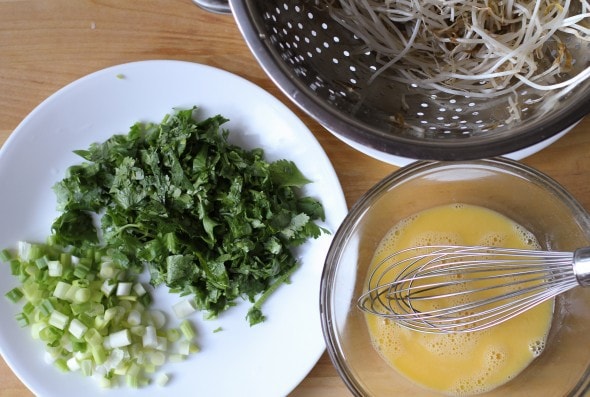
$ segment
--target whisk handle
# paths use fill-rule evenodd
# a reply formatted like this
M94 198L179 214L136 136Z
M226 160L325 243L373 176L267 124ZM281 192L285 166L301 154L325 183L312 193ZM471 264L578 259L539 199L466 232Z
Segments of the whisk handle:
M590 286L590 247L583 247L585 248L580 248L574 251L573 260L573 270L578 282L580 286L585 287Z

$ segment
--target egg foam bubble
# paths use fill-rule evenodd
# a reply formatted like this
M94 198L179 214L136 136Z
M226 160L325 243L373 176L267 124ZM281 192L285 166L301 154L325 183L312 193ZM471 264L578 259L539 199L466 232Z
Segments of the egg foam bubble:
M554 304L551 300L499 325L480 331L462 333L442 334L425 333L405 328L390 319L369 314L364 314L373 346L378 353L391 367L410 381L425 388L450 396L467 396L483 393L499 387L514 378L543 352L551 324ZM529 249L540 249L539 244L533 233L500 213L482 207L464 204L451 204L428 209L403 220L392 227L381 241L374 254L368 274L372 272L373 268L391 253L418 246L441 245L479 245Z

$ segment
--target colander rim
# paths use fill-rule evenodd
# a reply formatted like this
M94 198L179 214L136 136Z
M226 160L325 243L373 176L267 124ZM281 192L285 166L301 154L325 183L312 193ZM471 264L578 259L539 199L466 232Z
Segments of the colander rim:
M549 119L537 120L533 123L534 129L524 125L515 126L510 136L488 134L453 140L432 138L417 140L384 132L346 116L311 94L277 58L272 56L272 46L268 43L269 38L258 31L248 5L249 0L230 0L230 6L238 27L250 50L266 74L288 99L325 128L332 133L366 147L391 155L414 159L447 160L469 160L499 156L525 149L555 136L574 125L590 113L590 89L586 89L586 93L570 107L561 109Z

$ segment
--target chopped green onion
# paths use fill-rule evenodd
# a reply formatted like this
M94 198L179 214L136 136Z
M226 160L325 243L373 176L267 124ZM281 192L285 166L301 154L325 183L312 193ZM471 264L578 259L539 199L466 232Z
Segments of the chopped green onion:
M169 357L170 362L180 362L186 360L187 356L179 353L175 353L177 354L171 354Z
M53 296L58 298L61 299L66 299L67 292L69 291L72 286L71 284L64 282L60 280L57 283L53 293Z
M54 363L57 368L59 369L63 372L68 372L70 371L66 361L64 358L57 358Z
M158 367L163 365L165 363L166 359L166 355L162 352L158 351L151 352L150 359L150 360L154 365Z
M20 275L21 271L21 263L19 260L15 259L10 261L11 275L17 276Z
M90 349L94 362L99 365L103 364L106 360L107 356L106 357L106 352L102 345L90 345Z
M177 353L182 355L186 357L190 355L191 353L195 353L199 351L199 349L197 345L187 340L183 339L183 340L179 341L178 346Z
M20 283L4 295L13 302L24 301L21 312L15 316L20 327L30 327L31 338L45 343L46 360L64 372L77 372L96 380L100 387L115 387L124 384L134 388L143 387L151 382L150 377L167 361L181 361L198 350L197 346L180 336L194 338L194 331L189 323L177 328L166 328L167 317L162 311L150 309L151 297L142 284L136 281L124 268L112 261L98 249L90 249L78 256L57 247L21 242L17 250L23 257L12 258L6 253L5 257L12 273Z
M48 266L48 260L46 256L44 256L35 260L35 263L39 270L40 269L46 269Z
M35 260L43 256L45 252L45 248L40 244L32 244L30 245L29 254L29 260Z
M48 316L56 309L49 298L48 298L41 301L39 307L40 313L44 316Z
M139 388L140 385L139 378L138 376L133 376L135 375L128 374L127 376L126 374L126 379L127 385L131 388Z
M69 370L73 372L78 370L82 367L80 367L80 363L78 361L75 357L70 357L66 362L66 364Z
M175 314L178 318L184 318L196 311L196 309L194 305L194 301L191 299L185 299L181 301L180 301L173 305L173 310Z
M75 276L82 279L83 278L85 278L88 273L89 273L90 269L89 267L82 263L79 263L79 264L75 266L74 275Z
M184 319L180 324L179 328L186 340L191 341L193 340L196 335L196 334L191 324L188 320Z
M2 249L4 250L0 251L0 262L8 262L12 259L12 255L10 251L7 249Z
M155 328L158 329L162 328L166 323L166 318L163 312L162 312L158 310L150 310L149 313L150 319Z
M61 335L62 335L56 328L48 326L44 328L39 332L39 336L42 341L46 342L48 346L51 346L56 340L60 339Z
M24 241L19 241L17 247L18 251L18 255L21 259L24 262L28 262L31 258L30 252L32 248L32 244L29 243Z
M106 279L102 285L101 290L104 294L107 297L111 295L115 289L117 285L117 283L110 279Z
M133 287L133 289L135 293L138 297L144 296L147 292L144 287L141 283L135 283Z
M101 266L99 274L100 278L105 279L111 279L115 277L116 276L116 272L112 262L108 261L106 261L101 263Z
M133 311L130 311L127 318L127 322L132 326L136 326L140 324L141 322L141 314L140 312L136 310L131 310Z
M84 376L91 376L93 373L93 363L91 359L85 359L80 362L80 367L81 371Z
M73 257L71 254L72 253L65 252L61 252L63 253L60 253L59 261L63 264L62 265L67 267L77 263L77 257L75 261Z
M31 302L27 302L22 308L23 313L30 315L34 313L35 307Z
M113 333L107 336L104 340L104 346L108 349L118 348L130 345L132 343L130 331L127 329L125 329L120 331Z
M162 373L158 375L156 379L156 384L159 386L165 386L169 381L170 380L170 376L169 375L165 373Z
M28 281L21 285L22 292L23 292L26 300L32 302L37 302L38 300L42 298L42 293L39 287L38 283L27 280Z
M53 310L49 318L49 324L61 330L65 329L70 319L67 315L60 312L56 310Z
M40 333L47 325L44 323L39 322L31 324L31 336L35 339L37 340L40 339Z
M167 340L173 343L179 340L181 336L181 334L180 330L175 328L170 328L172 329L167 330L166 334Z
M168 340L167 338L158 336L157 339L157 344L154 349L165 352L168 350Z
M77 303L84 303L89 301L91 296L91 291L87 288L78 288L75 293L73 301Z
M47 263L48 267L48 275L51 277L58 277L62 276L63 272L63 267L62 263L56 260L52 260Z
M17 287L15 287L6 293L5 295L8 299L14 303L18 302L21 298L22 299L24 295L21 289Z
M40 323L35 323L31 324L31 335L33 338L34 339L41 339L40 333L46 326L47 328L47 324L39 322Z
M72 335L78 339L81 339L84 335L88 328L86 325L76 318L75 318L70 322L69 331Z
M142 339L144 348L145 347L150 347L154 348L156 347L158 343L156 329L153 325L148 325L150 326L145 327L145 332Z
M102 388L111 388L112 386L112 380L108 378L104 377L100 377L102 378L99 378L99 386Z
M25 327L29 325L29 320L27 316L24 313L20 312L22 313L18 313L15 317L19 326L21 327Z
M116 295L120 297L123 296L128 296L131 292L132 287L132 283L128 282L120 282L117 284Z

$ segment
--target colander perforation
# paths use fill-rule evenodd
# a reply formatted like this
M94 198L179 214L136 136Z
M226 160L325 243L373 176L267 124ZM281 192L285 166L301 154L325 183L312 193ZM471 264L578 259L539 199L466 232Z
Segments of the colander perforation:
M582 117L588 110L578 109L576 114L563 115L563 108L581 101L590 107L590 85L588 81L580 85L549 114L540 114L540 94L529 87L518 92L518 113L510 104L516 97L481 98L447 94L400 82L395 75L385 72L372 81L372 77L381 64L378 56L364 47L363 42L345 29L330 16L325 7L317 5L315 0L252 1L233 2L236 19L244 32L255 30L257 40L262 40L262 46L245 36L254 52L263 52L273 60L264 65L270 74L282 74L278 81L288 81L288 95L331 131L354 140L363 140L366 135L377 135L378 149L397 154L408 154L398 152L396 140L413 143L419 148L423 143L443 142L452 150L455 143L476 141L492 148L495 141L510 141L519 134L528 136L513 146L530 144L535 138L527 126L537 126L540 131L537 142L557 133ZM467 154L467 147L459 148L451 155L437 152L411 153L414 157L447 159L480 157L477 153ZM578 44L573 47L576 60L575 69L580 70L589 65L590 43ZM543 118L550 118L556 125L551 130ZM374 144L368 137L363 144Z

